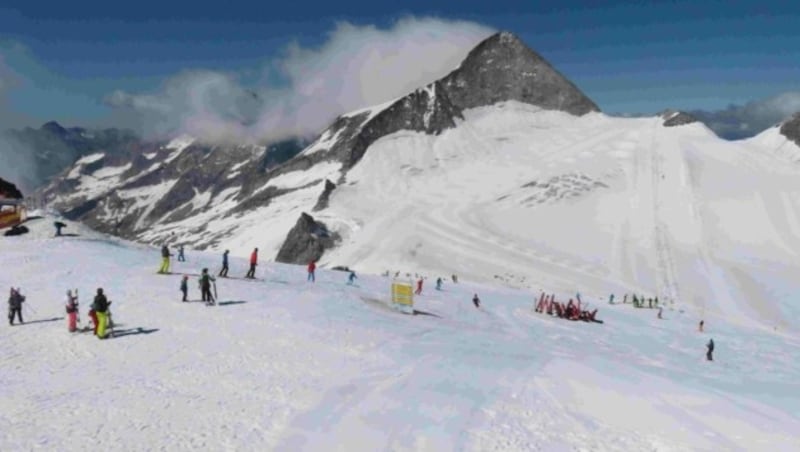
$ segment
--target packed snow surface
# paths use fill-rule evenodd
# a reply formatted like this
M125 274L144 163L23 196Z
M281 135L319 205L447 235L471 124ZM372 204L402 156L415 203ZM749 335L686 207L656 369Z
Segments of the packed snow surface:
M221 256L187 250L187 263L173 262L174 275L157 275L159 250L109 238L70 224L66 230L77 237L52 238L52 218L29 221L30 235L0 238L4 287L19 286L27 297L23 310L25 325L0 327L0 362L0 450L305 450L524 451L529 450L800 451L800 364L796 359L800 338L790 332L705 313L705 333L697 330L702 311L667 307L661 320L652 309L635 309L629 304L608 304L606 296L587 292L587 271L563 271L558 282L572 291L555 291L543 280L540 287L564 301L577 291L605 324L573 322L531 312L538 292L473 282L462 276L457 284L447 280L440 292L434 289L435 274L430 274L414 304L418 315L402 315L388 307L391 278L360 274L355 286L345 285L347 273L318 269L316 283L307 282L305 266L261 264L255 281L218 279L219 305L208 307L198 301L197 275L204 266L218 272ZM79 288L82 326L96 287L103 287L112 302L114 336L101 342L90 333L68 334L64 311L65 289ZM190 303L180 303L179 275L190 274ZM246 272L246 259L231 259L230 275L239 278ZM716 344L715 361L705 361L705 344L712 336ZM483 301L479 310L469 301L476 292ZM515 256L514 252L499 245L497 255ZM777 302L763 299L765 310Z

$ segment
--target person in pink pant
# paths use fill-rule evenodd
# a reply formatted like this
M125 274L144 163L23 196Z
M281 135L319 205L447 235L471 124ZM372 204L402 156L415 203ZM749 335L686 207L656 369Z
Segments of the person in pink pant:
M77 331L78 309L78 303L77 288L74 296L71 290L67 290L66 310L68 322L68 331L73 332Z

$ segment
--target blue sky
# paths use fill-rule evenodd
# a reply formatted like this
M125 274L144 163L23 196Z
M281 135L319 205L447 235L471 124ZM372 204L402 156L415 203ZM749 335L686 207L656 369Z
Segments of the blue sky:
M626 2L560 1L544 7L528 1L453 1L353 2L189 2L58 2L51 5L10 0L0 5L0 121L12 126L35 125L52 118L70 124L94 124L123 123L149 107L163 113L186 109L186 105L155 105L160 98L181 96L177 85L193 84L198 78L185 77L187 71L224 75L226 89L254 89L267 103L307 84L298 73L291 77L277 69L289 65L303 71L319 70L326 80L334 77L333 64L321 69L310 61L300 63L297 55L286 57L293 42L308 59L331 57L324 50L337 30L340 41L349 44L336 47L335 52L362 52L361 44L346 40L340 24L352 24L356 40L366 29L393 30L398 19L438 19L443 33L456 33L459 46L473 43L463 36L481 35L481 29L513 31L575 83L605 111L615 113L651 113L667 108L715 111L734 104L777 102L775 96L795 102L791 93L800 93L800 2L744 2L728 1ZM362 95L331 105L329 109L348 108L379 97ZM403 47L400 51L420 51L403 43L403 31L390 36ZM242 115L240 104L223 107L233 116ZM410 81L403 79L395 89L404 89ZM116 92L118 102L109 103L109 96ZM293 109L301 109L296 99L289 102ZM425 64L435 65L435 53ZM395 52L384 43L383 53Z

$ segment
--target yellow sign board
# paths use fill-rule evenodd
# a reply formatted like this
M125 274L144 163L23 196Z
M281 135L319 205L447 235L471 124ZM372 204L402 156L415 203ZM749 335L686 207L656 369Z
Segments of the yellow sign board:
M413 305L413 287L411 284L394 282L392 285L392 302L396 304L412 307Z

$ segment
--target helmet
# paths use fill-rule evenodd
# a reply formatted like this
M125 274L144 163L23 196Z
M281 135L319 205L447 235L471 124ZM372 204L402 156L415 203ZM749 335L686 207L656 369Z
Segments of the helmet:
M97 294L103 294L103 290L102 288L98 288L97 290Z

